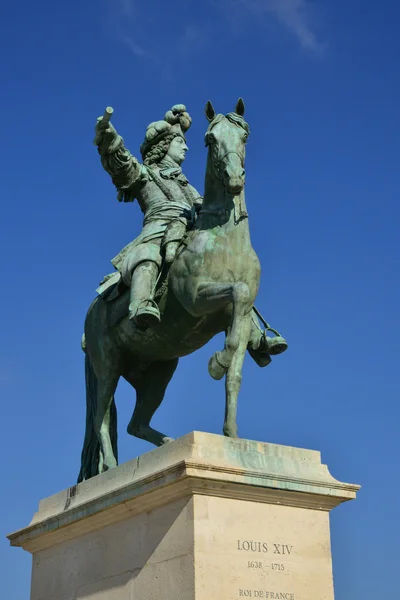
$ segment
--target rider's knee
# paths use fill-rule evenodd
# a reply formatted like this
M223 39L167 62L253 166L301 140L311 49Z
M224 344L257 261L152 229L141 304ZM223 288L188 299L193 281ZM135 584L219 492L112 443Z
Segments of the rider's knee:
M141 262L135 267L135 271L139 269L143 271L158 272L159 268L158 264L155 262L151 260L145 260Z
M126 256L121 267L121 272L122 278L126 285L130 285L132 277L135 271L141 271L151 263L150 269L158 271L161 265L161 260L160 249L156 244L148 243L142 243L131 250Z
M179 242L173 241L166 243L165 250L165 259L167 263L171 263L174 261L179 246Z

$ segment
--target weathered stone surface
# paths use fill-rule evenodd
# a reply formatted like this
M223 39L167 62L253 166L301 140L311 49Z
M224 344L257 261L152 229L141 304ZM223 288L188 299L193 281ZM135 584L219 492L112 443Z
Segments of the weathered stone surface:
M110 600L171 598L205 600L233 600L244 597L292 600L333 600L333 592L329 529L329 510L342 502L355 498L359 486L339 482L330 475L326 466L321 463L319 452L245 440L235 440L206 433L194 432L171 443L42 501L30 525L8 537L13 545L20 546L33 553L32 600Z

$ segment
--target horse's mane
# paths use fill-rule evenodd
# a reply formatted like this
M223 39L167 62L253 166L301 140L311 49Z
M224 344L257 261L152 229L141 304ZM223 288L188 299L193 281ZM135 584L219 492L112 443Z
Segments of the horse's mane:
M245 131L249 136L250 130L248 123L244 120L244 118L236 113L232 112L234 113L229 113L225 116L229 121L245 130Z
M235 125L242 128L249 136L250 129L248 124L243 117L234 112L232 112L225 115L221 114L217 114L214 118L210 123L206 133L206 141L207 139L207 135L210 133L214 126L218 124L221 120L225 118Z

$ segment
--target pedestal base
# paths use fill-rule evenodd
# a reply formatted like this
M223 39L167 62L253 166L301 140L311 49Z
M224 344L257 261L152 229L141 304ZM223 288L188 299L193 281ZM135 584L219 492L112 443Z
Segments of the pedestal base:
M210 434L194 432L173 442L47 499L43 500L30 526L9 536L12 545L20 546L33 553L33 566L31 600L209 600L234 600L242 598L262 598L270 600L334 600L328 511L344 501L354 498L359 486L341 483L331 477L318 452L244 440L234 440Z

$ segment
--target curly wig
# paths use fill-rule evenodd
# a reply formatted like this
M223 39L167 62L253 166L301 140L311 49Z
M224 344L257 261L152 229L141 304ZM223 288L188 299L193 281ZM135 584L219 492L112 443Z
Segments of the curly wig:
M166 155L169 147L171 143L174 138L180 135L177 133L171 133L161 140L156 144L149 149L147 153L143 157L143 161L145 165L149 165L156 164L160 163Z

